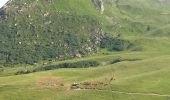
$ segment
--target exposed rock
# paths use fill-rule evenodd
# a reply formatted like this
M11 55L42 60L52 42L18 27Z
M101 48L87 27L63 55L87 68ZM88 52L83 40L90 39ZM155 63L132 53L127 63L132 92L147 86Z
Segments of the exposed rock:
M105 36L105 33L101 30L103 29L97 28L95 30L94 28L94 33L91 37L91 41L96 45L100 44L100 43Z
M75 54L76 59L77 58L81 58L82 56L82 55L78 53L79 54Z
M74 83L71 85L71 89L79 89L80 88L80 84L78 83Z
M98 11L99 10L101 13L102 15L105 9L103 0L92 0L92 1Z

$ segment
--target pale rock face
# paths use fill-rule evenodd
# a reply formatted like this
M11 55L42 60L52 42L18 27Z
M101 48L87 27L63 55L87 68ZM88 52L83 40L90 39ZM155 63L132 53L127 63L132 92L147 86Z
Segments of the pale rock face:
M102 15L105 9L103 0L92 0L93 4L95 5L96 9L100 11L100 12Z
M104 11L105 10L104 3L102 0L100 0L100 10L102 15Z

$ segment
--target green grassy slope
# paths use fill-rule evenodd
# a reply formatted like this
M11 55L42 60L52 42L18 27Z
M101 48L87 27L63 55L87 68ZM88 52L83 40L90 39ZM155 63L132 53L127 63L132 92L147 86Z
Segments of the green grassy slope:
M154 51L146 52L129 52L114 54L108 56L98 56L86 58L85 59L102 59L108 60L112 56L119 56L127 58L135 58L137 57L143 59L139 61L126 61L111 65L103 66L95 68L79 69L60 69L51 71L41 72L25 75L10 76L6 76L0 77L0 95L1 93L0 99L5 100L15 100L19 99L28 100L55 100L56 98L59 100L73 100L71 99L79 100L83 100L87 99L94 100L125 100L123 99L130 100L137 100L135 99L142 100L144 99L149 100L165 100L169 98L169 85L169 64L168 62L170 59L169 53L162 51L160 52ZM69 88L72 83L76 82L80 82L101 80L105 80L111 77L114 72L115 79L111 85L104 87L100 87L101 90L70 90ZM42 79L46 82L46 78L56 79L60 82L64 83L65 87L64 88L46 87L38 82ZM136 94L127 94L129 93L138 93ZM158 95L151 95L153 94L160 94ZM118 93L122 91L124 93Z
M110 2L106 0L106 3L104 4L109 4L106 6L106 10L105 14L107 18L108 17L110 18L109 22L112 19L114 25L111 29L117 33L128 34L128 33L143 34L141 35L146 34L154 31L161 27L167 26L169 23L170 22L169 17L169 10L170 8L168 4L163 4L159 2L156 0L118 0L118 2L115 6L114 2L113 4L110 4ZM162 33L160 32L159 32L157 36ZM169 32L167 31L166 31L164 32Z
M104 31L111 35L120 34L122 39L128 40L132 42L136 45L128 50L119 52L112 52L105 49L99 49L98 53L81 58L61 61L53 61L44 65L43 61L35 65L31 65L27 66L19 65L13 68L0 68L0 100L69 100L170 100L170 62L169 64L170 56L170 50L169 23L170 19L168 13L170 8L168 4L161 3L156 0L117 0L120 1L116 4L110 2L113 0L104 0L105 7L105 11L103 15L98 12L89 0L54 0L56 5L53 5L54 8L61 10L61 12L69 11L74 15L73 19L78 16L88 15L90 19L85 25L88 27L92 27L88 25L93 25L91 22L91 18L96 21L100 21L100 24ZM59 69L47 71L33 73L24 75L14 75L18 70L31 69L38 67L59 64L57 63L70 62L85 61L89 60L91 61L106 62L111 60L117 57L128 59L139 59L141 60L129 61L123 61L113 64L101 65L97 67L91 68L75 68ZM69 86L75 82L81 83L86 82L104 81L108 81L113 75L115 80L112 81L110 85L102 86L96 89L80 90L71 90ZM45 0L36 6L45 9L49 7L45 3L49 0ZM57 87L56 84L64 83L64 87ZM54 11L50 7L48 11ZM67 8L73 8L71 9L66 9ZM82 33L78 35L82 35ZM89 22L92 24L87 23Z

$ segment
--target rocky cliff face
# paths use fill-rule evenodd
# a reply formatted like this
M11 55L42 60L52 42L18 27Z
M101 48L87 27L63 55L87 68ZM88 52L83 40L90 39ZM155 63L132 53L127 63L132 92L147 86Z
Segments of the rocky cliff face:
M102 15L105 9L104 5L104 1L102 0L92 0L93 4L95 5L96 9L100 11L100 12Z

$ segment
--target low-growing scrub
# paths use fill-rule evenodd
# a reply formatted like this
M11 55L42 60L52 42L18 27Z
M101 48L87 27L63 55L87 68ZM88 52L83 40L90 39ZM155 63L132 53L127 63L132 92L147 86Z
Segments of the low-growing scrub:
M27 74L35 72L43 71L56 69L63 68L82 68L95 67L99 65L100 65L100 63L96 61L78 61L80 62L76 62L68 63L68 62L55 65L44 66L42 67L38 67L32 70L27 70L29 69L24 70L23 68L23 70L19 70L14 74L16 75Z
M124 58L118 57L117 58L113 58L113 61L112 59L111 64L113 64L124 61L136 61L141 60L143 59L135 58L131 58L133 59L128 58Z
M102 48L106 48L110 51L123 51L129 49L132 45L133 47L133 43L131 43L131 42L127 40L121 39L118 37L114 38L111 36L107 36L104 38L103 39L101 42L100 47Z
M111 64L114 64L119 62L124 61L121 57L116 57L118 58L113 58L111 62Z
M99 62L95 61L79 61L81 62L67 63L63 63L56 65L51 65L43 67L38 68L32 71L35 71L33 72L42 71L49 70L61 68L82 68L95 67L99 65Z

